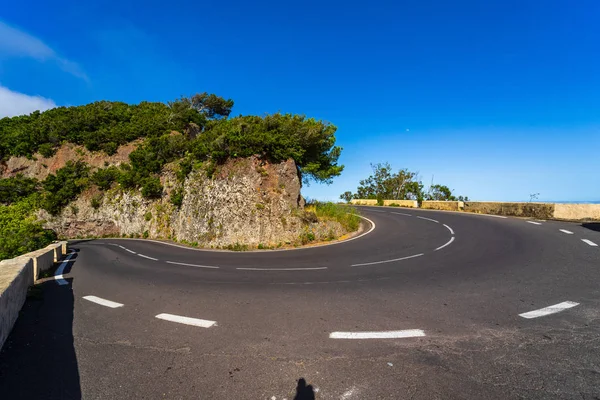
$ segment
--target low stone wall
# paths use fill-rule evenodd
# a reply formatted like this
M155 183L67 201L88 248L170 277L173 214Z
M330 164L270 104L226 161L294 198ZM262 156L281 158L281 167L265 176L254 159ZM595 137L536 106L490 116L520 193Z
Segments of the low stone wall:
M600 204L562 204L556 203L554 206L554 211L553 218L560 220L585 221L600 221Z
M464 203L464 211L469 212L487 214L509 216L524 217L540 219L552 219L554 215L554 208L555 204L551 203L516 202L474 202L470 201Z
M377 200L375 199L352 199L351 202L351 204L356 205L377 205Z
M52 244L43 249L37 250L12 259L4 260L0 261L0 349L8 336L13 326L26 299L28 287L33 284L39 275L39 273L49 269L65 255L67 251L67 241Z
M461 201L423 201L421 207L421 208L426 209L440 210L451 211L462 211L464 207L464 203Z
M34 280L33 275L33 262L31 258L27 257L19 257L14 259L6 260L0 262L0 349L9 335L12 328L26 299L28 287L33 284Z
M401 207L418 208L418 202L413 200L384 200L382 205L386 206L397 205Z

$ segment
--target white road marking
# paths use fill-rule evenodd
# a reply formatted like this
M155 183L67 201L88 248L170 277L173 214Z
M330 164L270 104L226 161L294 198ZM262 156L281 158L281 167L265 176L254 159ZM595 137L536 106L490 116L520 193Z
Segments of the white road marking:
M453 235L450 240L445 244L435 249L434 251L437 251L449 245L454 241L455 237Z
M542 223L534 221L525 221L528 223L536 225L542 225Z
M141 257L155 261L158 261L158 259L147 256L140 253L136 254Z
M239 267L241 268L236 268L236 270L241 270L262 271L293 271L312 270L321 270L328 269L328 267L321 267L299 268L247 268Z
M194 267L203 268L217 269L220 267L214 266L210 266L193 264L176 262L168 261L166 261L166 263L178 265L181 265Z
M598 245L590 240L586 239L581 239L582 241L591 246L595 247L599 246Z
M353 395L357 393L357 391L355 387L352 387L352 388L343 393L340 397L340 400L346 400L350 399Z
M536 310L520 314L518 315L527 319L535 318L545 316L563 311L576 306L580 304L575 302L570 301L566 301L561 303L551 306Z
M385 213L388 211L384 211L376 210L369 209L367 210L371 212L381 213Z
M479 215L492 217L505 219L509 217L506 216L496 215L486 214L482 214L474 213L475 215Z
M410 214L396 212L392 212L390 213L399 215L408 216L413 216Z
M560 229L558 230L566 234L572 234L574 233L568 230L562 229Z
M451 227L447 226L449 225L443 224L443 226L445 226L451 233L453 235L455 234Z
M439 223L439 221L432 219L424 217L419 216L415 217L418 218L430 221L437 223Z
M356 264L350 265L353 267L359 266L363 266L379 264L388 263L398 261L419 257L424 255L424 253L420 253L420 254L413 255L405 257L395 259L380 261L365 263Z
M120 248L129 252L133 254L135 254L137 253L129 249L119 245L118 247L120 247Z
M213 321L187 317L170 314L163 313L155 316L156 318L164 320L198 327L209 328L216 324L216 321Z
M69 282L64 279L63 275L65 267L66 267L71 259L75 254L75 252L71 252L66 258L60 265L55 272L54 279L56 280L59 285L67 285L68 283Z
M114 308L123 307L123 304L104 299L101 298L96 296L90 296L92 295L88 296L84 296L83 299L85 299L91 302L111 308Z
M389 339L400 338L421 337L425 336L424 331L419 329L412 329L410 330L391 331L369 332L332 332L329 336L329 338L334 339Z

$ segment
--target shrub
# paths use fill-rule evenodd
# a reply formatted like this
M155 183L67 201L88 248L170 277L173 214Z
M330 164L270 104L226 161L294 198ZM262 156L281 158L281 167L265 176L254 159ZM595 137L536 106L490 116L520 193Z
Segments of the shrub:
M144 217L146 221L150 221L152 218L152 213L150 212L146 212Z
M47 158L51 157L56 153L56 149L55 148L52 144L48 143L43 143L38 147L38 151L43 157Z
M46 246L56 239L56 235L53 231L44 229L41 222L38 222L33 212L37 207L37 201L33 195L29 198L8 206L0 206L0 259L8 259Z
M0 179L0 203L9 204L19 201L31 195L37 191L39 187L37 179L22 177L24 175L20 174L15 177Z
M97 209L99 209L101 205L102 196L98 195L92 197L90 203L92 208Z
M149 237L149 231L147 230L146 229L143 233L143 238L146 239Z
M98 169L91 177L91 181L96 185L102 190L108 190L111 186L113 182L117 181L120 175L120 172L118 168L114 166L109 167L104 169Z
M183 200L183 189L180 188L175 190L171 193L170 200L172 204L179 208L182 206Z
M159 178L155 176L151 176L144 179L142 186L142 196L146 198L157 198L161 197L163 189Z
M248 246L244 244L241 244L237 242L234 244L230 244L224 247L226 249L234 251L246 251L248 250Z
M42 203L42 207L53 215L59 214L63 207L76 198L86 187L88 183L88 177L89 167L83 162L79 161L75 162L69 161L64 167L56 171L56 175L50 175L44 180L42 184L45 191Z

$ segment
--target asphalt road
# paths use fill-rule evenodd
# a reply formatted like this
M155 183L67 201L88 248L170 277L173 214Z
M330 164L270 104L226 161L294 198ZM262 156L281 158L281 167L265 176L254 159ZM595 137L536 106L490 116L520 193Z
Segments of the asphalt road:
M0 398L113 399L125 398L216 399L591 399L600 399L600 246L600 224L580 224L394 208L362 208L363 215L375 225L370 233L348 242L298 250L243 253L200 251L150 241L108 239L73 242L74 255L64 275L65 285L51 279L33 292L0 355Z

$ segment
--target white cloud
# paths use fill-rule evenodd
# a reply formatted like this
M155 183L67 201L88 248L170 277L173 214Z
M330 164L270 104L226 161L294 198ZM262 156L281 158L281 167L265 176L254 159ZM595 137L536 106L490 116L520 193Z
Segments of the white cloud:
M56 107L56 105L53 100L38 96L30 96L25 94L12 91L9 89L0 85L0 118L28 114L37 110L44 111Z
M90 80L80 66L76 63L60 56L51 48L39 39L27 33L0 21L0 55L16 57L29 57L41 62L49 61L54 62L64 71L86 81Z

